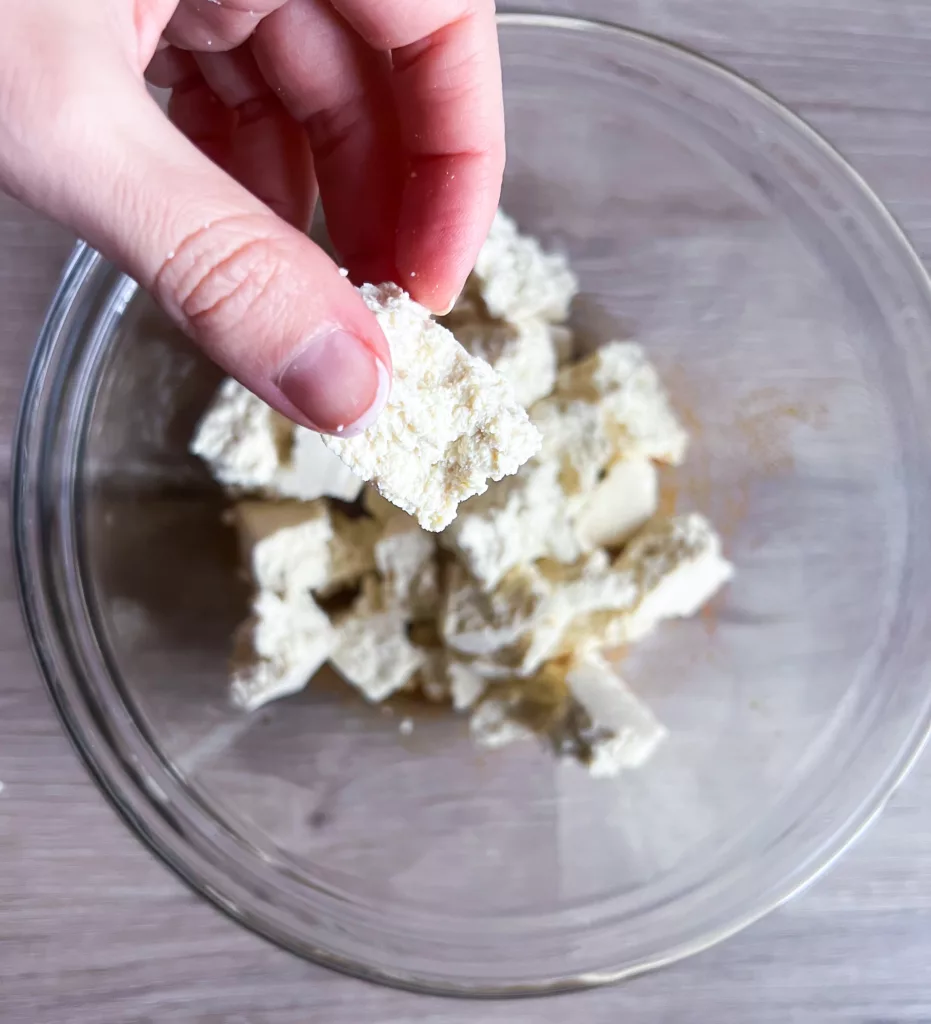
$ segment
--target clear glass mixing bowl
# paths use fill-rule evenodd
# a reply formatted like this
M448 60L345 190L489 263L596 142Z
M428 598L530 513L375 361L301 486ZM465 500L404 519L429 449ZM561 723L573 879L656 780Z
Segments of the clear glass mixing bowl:
M370 707L325 676L291 699L246 716L227 703L225 673L231 630L246 611L247 589L237 575L233 536L219 523L224 501L185 444L218 377L129 282L86 247L76 250L48 318L31 373L17 442L15 538L25 614L51 693L86 762L127 821L187 881L237 920L302 955L381 981L458 994L521 994L597 984L675 960L749 924L816 876L874 816L917 754L928 730L931 566L931 295L924 271L898 228L857 175L809 128L757 89L690 53L617 28L549 17L501 17L510 153L503 203L526 229L568 253L583 282L573 321L585 344L634 335L648 344L695 438L690 462L666 487L666 505L701 508L721 527L737 579L703 619L669 625L629 657L624 673L670 728L671 738L648 767L614 781L596 781L529 744L491 754L473 750L463 722L438 714ZM413 734L399 734L400 714L416 714Z

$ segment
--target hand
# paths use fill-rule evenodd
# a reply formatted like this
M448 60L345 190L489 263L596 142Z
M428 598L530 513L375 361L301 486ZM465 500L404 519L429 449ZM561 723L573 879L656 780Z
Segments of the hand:
M0 188L69 226L135 277L218 364L281 412L317 430L362 429L384 405L391 364L386 342L373 317L337 268L304 234L319 190L334 243L355 282L394 280L435 311L447 309L461 289L496 209L504 158L503 120L493 0L0 0ZM173 89L168 121L145 89L145 74L153 84Z

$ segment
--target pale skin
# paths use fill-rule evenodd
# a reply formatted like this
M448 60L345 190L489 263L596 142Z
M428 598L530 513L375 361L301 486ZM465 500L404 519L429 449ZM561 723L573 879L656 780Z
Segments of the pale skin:
M463 285L496 209L504 163L504 130L494 0L0 0L0 188L72 229L133 275L212 359L279 411L322 432L354 433L368 425L384 404L391 363L385 338L348 279L304 234L319 196L333 241L354 282L395 280L434 312L448 309ZM145 88L145 80L173 91L167 120Z

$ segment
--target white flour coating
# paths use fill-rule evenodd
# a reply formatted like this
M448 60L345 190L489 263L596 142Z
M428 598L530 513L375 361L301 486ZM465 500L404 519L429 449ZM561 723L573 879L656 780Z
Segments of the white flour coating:
M693 616L733 577L733 567L722 555L720 538L706 518L696 513L653 520L632 538L612 567L612 571L631 578L636 590L634 601L619 612L597 612L576 618L561 638L557 651L559 655L614 647L642 640L664 620Z
M572 508L584 502L597 485L604 470L616 456L616 446L598 406L586 401L564 401L551 396L533 405L531 418L543 438L541 460L551 461L559 466L559 482Z
M589 654L571 664L566 676L566 682L570 693L591 720L582 735L590 745L589 773L596 778L611 778L626 769L638 768L646 763L667 735L667 731L647 706L638 699L605 659L595 654Z
M440 600L439 569L436 559L436 540L434 535L423 530L414 519L394 508L394 516L384 524L384 528L374 546L374 562L383 581L387 601L406 610L412 620L430 618L435 615Z
M367 520L349 518L320 499L310 502L285 501L281 502L243 501L234 505L233 518L238 530L243 560L250 570L253 582L258 589L286 593L308 590L325 596L354 583L374 568L374 546L379 533L378 527Z
M693 513L655 521L633 538L615 564L616 572L633 572L638 590L637 604L626 620L625 637L629 643L650 633L663 620L694 616L733 576L733 566L723 557L720 538L704 515Z
M604 547L617 548L646 524L657 511L659 497L658 476L655 464L648 459L622 459L609 468L605 476L582 501L577 502L574 523L575 534L583 548Z
M578 290L578 280L562 254L546 254L536 239L520 234L514 221L499 210L477 258L474 275L478 291L490 316L514 322L536 317L558 323L567 318L572 300Z
M512 719L509 714L510 709L506 701L487 699L480 703L470 716L470 732L473 740L477 746L492 750L502 748L516 742L534 739L534 733L527 727Z
M616 456L620 458L647 458L675 465L682 463L686 453L688 436L673 412L666 392L654 367L650 364L642 347L636 343L615 341L601 347L583 361L563 368L557 377L556 396L561 400L579 400L591 403L599 409L608 431L614 435Z
M632 607L637 597L635 582L630 572L613 570L605 552L596 551L575 565L561 570L552 565L523 564L511 570L492 594L486 594L463 573L449 580L441 628L444 639L449 646L464 654L488 658L510 668L515 677L526 677L534 674L547 659L561 653L562 638L571 625L596 612L615 612Z
M232 378L227 378L221 385L199 424L190 446L191 453L203 459L218 482L237 491L262 491L269 495L306 501L325 496L353 502L359 495L364 482L325 447L319 434L295 425L277 413Z
M516 475L463 504L456 519L440 536L440 545L455 554L484 589L491 591L512 567L546 557L562 562L573 562L580 556L581 548L571 523L566 498L559 484L559 467L556 462L532 462L524 466Z
M507 383L483 361L470 356L446 329L434 321L426 310L395 285L363 286L361 296L375 315L390 344L394 369L391 395L383 413L362 435L352 438L326 437L323 442L359 476L375 485L382 496L417 518L423 528L436 532L452 521L461 500L485 490L489 479L496 480L513 473L539 450L541 439Z
M405 616L403 610L385 603L380 583L369 577L353 609L337 623L337 642L330 659L333 665L346 681L355 687L371 702L381 702L405 686L425 661L423 652L411 644L407 637Z
M475 320L458 323L451 328L455 337L470 354L487 362L512 386L517 401L526 408L552 391L555 382L557 369L557 354L554 342L554 332L559 330L543 320L534 318L513 324L501 321Z
M612 342L579 363L565 367L558 375L555 392L532 407L531 418L543 436L542 456L559 462L563 488L576 506L588 498L611 463L623 459L648 459L678 465L685 457L688 437L672 410L666 393L653 366L648 362L641 346L626 342Z
M231 683L231 698L236 705L246 711L252 711L271 701L297 692L304 687L332 653L336 637L329 619L308 594L297 593L284 596L267 591L260 591L253 603L253 616L240 628L234 653Z
M280 440L274 429L273 410L232 378L228 378L221 385L199 424L190 446L190 452L204 460L219 483L226 486L255 489L269 487L280 464Z

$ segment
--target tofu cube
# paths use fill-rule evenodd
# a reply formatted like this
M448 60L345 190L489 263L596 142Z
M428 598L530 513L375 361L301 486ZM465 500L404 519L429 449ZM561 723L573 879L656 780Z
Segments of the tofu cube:
M423 528L435 532L451 522L462 499L485 491L488 479L497 480L513 473L539 450L541 439L507 383L488 364L469 355L447 330L433 320L427 310L394 285L364 286L361 290L363 299L376 316L390 344L395 375L387 406L374 424L356 438L325 437L323 442L361 478L373 483L383 497L417 518Z
M261 590L253 602L253 615L238 631L234 652L231 676L231 698L234 704L243 710L252 711L271 701L300 691L327 660L334 646L336 637L328 618L307 593L278 594Z

